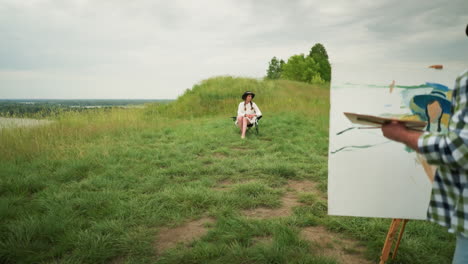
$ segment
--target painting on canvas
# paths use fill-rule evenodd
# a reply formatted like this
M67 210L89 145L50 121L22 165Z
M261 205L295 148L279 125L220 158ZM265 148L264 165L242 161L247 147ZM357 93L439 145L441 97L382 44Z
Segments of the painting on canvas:
M412 67L400 69L380 66L357 70L358 67L334 70L331 88L329 163L328 193L329 197L329 214L336 215L414 219L425 219L431 188L431 184L436 168L430 165L416 152L402 144L391 141L383 137L381 130L378 126L364 126L352 123L343 113L348 112L406 120L423 121L428 124L422 130L440 133L446 132L451 109L451 96L456 69L452 71L438 71L432 68L422 67Z

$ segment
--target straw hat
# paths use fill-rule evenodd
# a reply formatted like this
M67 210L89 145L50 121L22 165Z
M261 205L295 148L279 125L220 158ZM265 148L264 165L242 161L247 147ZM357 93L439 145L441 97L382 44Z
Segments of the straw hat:
M439 90L435 89L433 90L432 90L430 94L418 95L414 96L412 100L411 101L410 107L413 113L423 115L425 115L425 113L427 105L435 101L438 101L442 109L443 113L450 114L451 110L451 103L446 97L445 93Z

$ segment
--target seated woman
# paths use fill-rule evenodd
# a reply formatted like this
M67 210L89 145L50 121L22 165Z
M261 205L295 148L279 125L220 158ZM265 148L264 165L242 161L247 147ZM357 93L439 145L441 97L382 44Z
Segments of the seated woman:
M237 117L236 124L241 130L241 138L244 139L248 123L249 124L254 124L257 118L262 115L261 111L258 107L252 100L256 95L252 92L247 91L241 96L244 101L239 104Z

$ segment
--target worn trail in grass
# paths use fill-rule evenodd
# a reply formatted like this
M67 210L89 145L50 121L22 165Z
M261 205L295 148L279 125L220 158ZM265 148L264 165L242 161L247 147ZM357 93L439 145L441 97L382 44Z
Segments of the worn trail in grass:
M0 262L11 263L342 263L376 263L390 220L326 216L327 206L328 88L291 82L260 82L248 79L214 78L196 87L173 104L105 113L96 112L96 116L62 118L51 127L5 132L0 136L2 145L10 148L1 150L0 231ZM409 223L399 254L401 263L446 263L451 255L451 236L436 225L415 221ZM248 89L258 93L257 103L264 113L259 136L251 133L243 141L229 117L235 112L235 96ZM198 109L195 103L202 97L210 107Z

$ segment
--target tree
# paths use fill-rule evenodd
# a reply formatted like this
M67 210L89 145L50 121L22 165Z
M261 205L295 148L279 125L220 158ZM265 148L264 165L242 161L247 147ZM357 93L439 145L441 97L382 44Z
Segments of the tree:
M327 59L328 61L328 55L325 48L322 44L318 43L311 48L309 55L310 57L314 57L314 55L321 57L323 57Z
M331 81L331 66L328 59L328 54L323 44L317 43L311 49L307 57L303 54L291 56L286 63L282 60L279 60L274 56L269 63L269 66L267 70L267 79L279 79L279 78L311 83L322 83Z
M282 66L284 65L284 61L283 60L277 61L279 60L275 57L273 57L269 63L269 67L268 67L266 79L279 79L281 76Z
M289 58L287 63L283 65L282 78L290 80L305 82L309 83L316 82L321 79L318 71L319 67L318 63L310 56L304 56L304 53L299 55L294 55Z
M319 66L319 73L321 77L324 81L329 82L331 81L331 66L328 60L329 59L321 58L317 58L314 60L316 60Z
M320 76L324 81L329 82L331 81L331 66L328 59L328 55L325 48L322 44L318 43L311 48L309 55L311 57L318 63Z
M281 69L282 69L285 63L284 60L281 59L280 61L280 65Z

